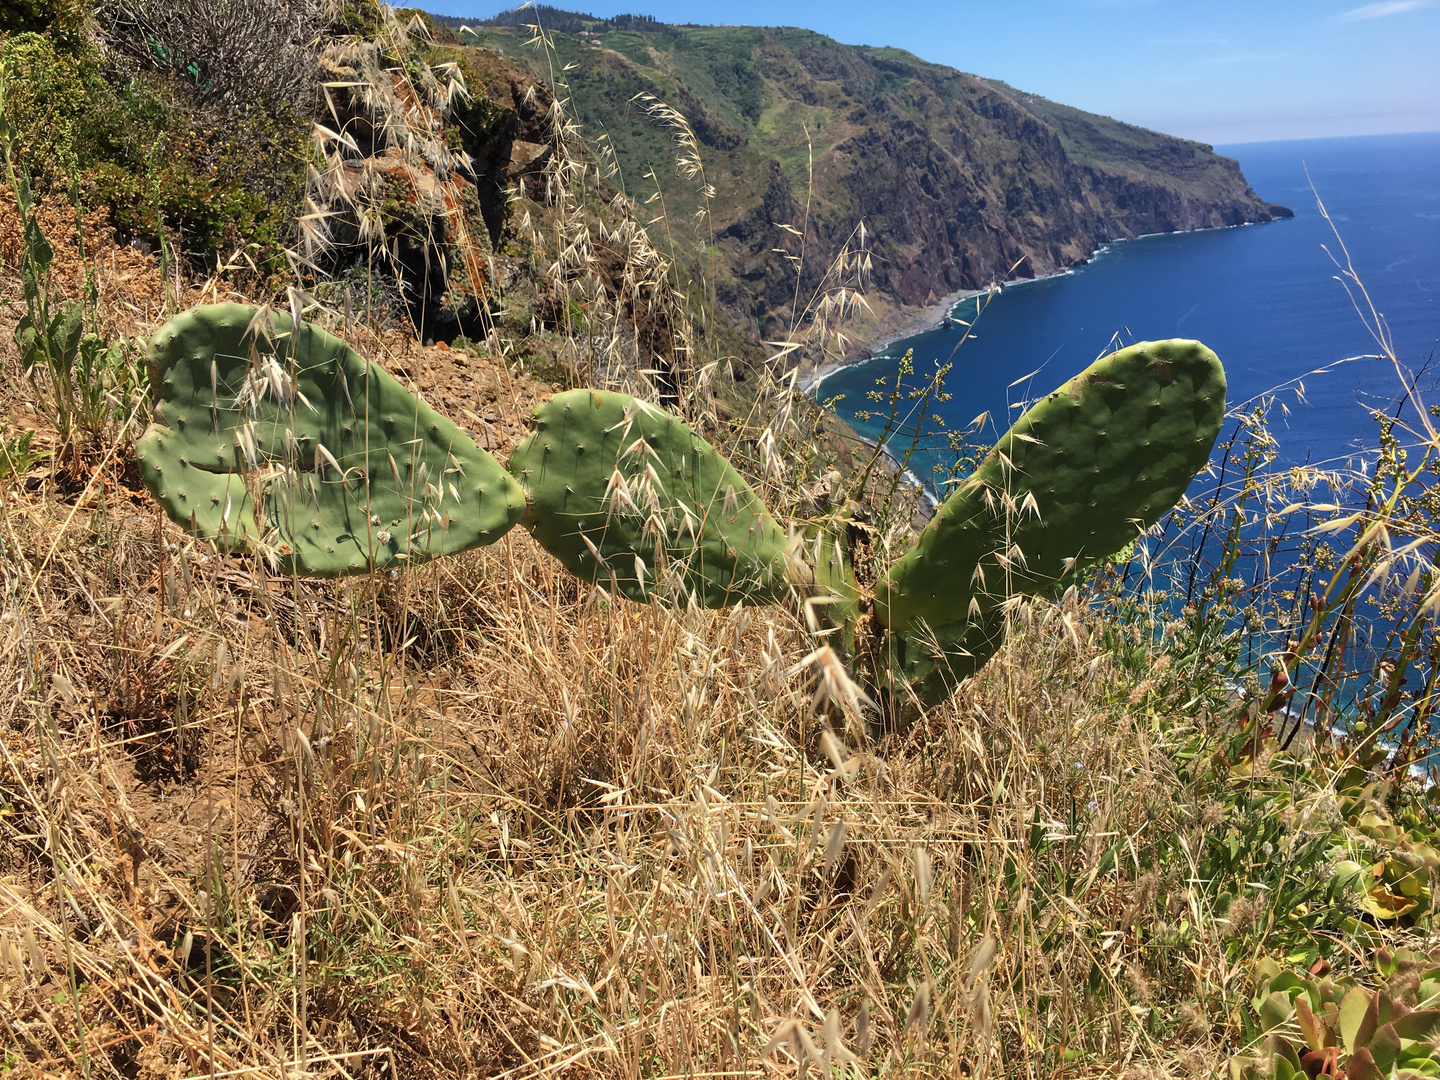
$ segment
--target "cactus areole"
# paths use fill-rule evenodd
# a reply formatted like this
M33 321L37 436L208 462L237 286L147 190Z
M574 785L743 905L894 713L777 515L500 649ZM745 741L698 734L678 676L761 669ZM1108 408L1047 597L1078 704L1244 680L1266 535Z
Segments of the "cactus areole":
M151 343L150 372L155 395L154 422L137 444L137 457L146 486L171 517L198 536L212 539L224 549L256 550L282 571L313 575L339 575L421 561L495 541L518 521L524 509L523 492L496 460L384 372L319 327L302 322L297 330L288 314L234 304L195 307L158 329Z
M534 410L535 432L515 447L507 466L524 487L529 505L524 521L536 540L578 577L613 589L635 601L646 602L657 596L714 608L742 602L769 603L787 595L787 538L744 478L713 447L678 418L657 407L619 393L580 389L557 394Z
M1037 592L1077 567L1084 567L1124 547L1174 505L1207 462L1225 411L1225 375L1216 354L1195 341L1175 340L1140 343L1100 359L1076 377L1035 403L996 444L972 476L942 505L910 550L876 583L876 617L893 631L907 631L922 621L934 628L981 617L1011 595Z

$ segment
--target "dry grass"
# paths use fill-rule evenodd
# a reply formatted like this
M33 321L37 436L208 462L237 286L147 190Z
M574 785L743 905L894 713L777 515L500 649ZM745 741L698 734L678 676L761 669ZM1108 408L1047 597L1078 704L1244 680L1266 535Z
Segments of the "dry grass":
M1097 593L1015 604L1010 643L981 674L903 731L871 727L837 658L785 607L704 611L628 604L575 581L517 529L493 547L401 572L327 583L273 579L260 564L189 541L126 477L120 436L88 483L68 495L37 475L0 491L0 1066L16 1075L125 1076L869 1076L1180 1076L1213 1074L1250 1041L1251 962L1335 941L1305 922L1317 893L1270 898L1271 883L1322 881L1331 855L1309 838L1341 829L1334 783L1349 750L1299 773L1262 730L1271 695L1236 706L1224 593L1174 619L1154 592ZM599 211L600 169L584 156L559 94L545 192L517 193L518 213L557 296L585 313L563 329L572 374L664 394L727 447L778 510L804 508L821 459L791 354L824 359L869 267L862 233L842 251L773 362L754 372L749 413L722 417L716 394L726 357L700 355L674 269L626 199ZM501 457L537 392L497 328L482 351L432 350L330 315L332 328L463 420ZM403 95L379 60L360 56L376 120L435 119L441 98ZM1244 472L1239 489L1167 527L1167 543L1234 519L1235 499L1258 498L1259 473ZM136 329L159 314L122 294L155 268L112 274L99 259L103 305L133 304ZM1342 948L1422 941L1428 928L1366 924ZM1260 836L1223 891L1214 857L1232 837ZM7 335L0 401L13 410L22 381ZM169 288L187 303L229 294L219 279ZM354 172L335 133L329 178ZM896 512L883 539L900 541L911 515ZM641 326L667 328L663 351Z
M189 544L139 500L109 497L56 532L67 507L13 500L4 513L8 597L4 620L6 850L0 935L21 961L4 975L5 1029L21 1068L143 1075L271 1074L284 1063L339 1075L486 1074L695 1075L795 1071L794 1058L858 1053L875 1069L930 1075L1053 1073L1070 1045L1108 1063L1174 1058L1144 1018L1156 994L1194 991L1186 968L1133 975L1131 926L1154 915L1157 891L1137 866L1100 864L1120 840L1145 850L1158 811L1177 828L1194 827L1147 711L1123 707L1132 688L1090 639L1084 611L1041 607L1016 651L918 728L877 745L836 739L816 705L803 628L780 609L689 612L614 603L572 581L524 537L396 579L291 588ZM1090 884L1058 900L1058 871Z
M1145 852L1157 809L1194 829L1149 709L1129 706L1136 679L1110 659L1077 602L1022 610L1017 646L924 723L878 741L823 692L845 678L808 660L816 643L785 608L701 612L619 603L574 581L518 531L493 547L402 574L324 584L272 580L262 567L191 542L114 470L104 470L78 499L41 484L10 488L0 509L4 583L0 630L0 831L0 1046L16 1075L759 1075L822 1068L940 1075L1111 1070L1127 1061L1174 1063L1183 1046L1148 1017L1155 995L1194 991L1195 975L1144 950L1135 925L1184 901L1114 850ZM497 360L469 355L464 377L489 386L501 415L490 431L500 454L535 386ZM346 330L363 347L443 401L442 352ZM1182 1044L1214 1062L1226 1020L1205 1015ZM777 496L795 477L778 467L765 482Z

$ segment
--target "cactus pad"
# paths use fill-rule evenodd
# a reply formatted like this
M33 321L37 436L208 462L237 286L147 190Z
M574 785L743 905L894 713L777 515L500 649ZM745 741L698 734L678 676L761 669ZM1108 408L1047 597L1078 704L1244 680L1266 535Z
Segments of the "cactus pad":
M507 466L525 489L530 506L523 521L537 540L579 578L614 588L632 600L646 602L658 594L678 599L688 594L705 607L769 602L787 594L787 539L756 494L729 462L676 416L623 394L593 390L574 390L555 395L534 411L535 432L515 447Z
M297 332L290 316L235 304L199 307L177 317L154 334L150 359L155 421L136 446L140 469L149 490L174 520L225 548L248 547L267 554L278 568L303 574L338 575L427 559L495 541L517 521L524 510L523 493L496 460L375 365L320 328L302 322Z
M972 475L938 511L911 548L876 585L876 617L892 630L905 631L922 620L934 628L983 615L1011 594L1035 592L1057 581L1068 571L1119 550L1173 506L1206 463L1220 428L1225 408L1225 376L1216 354L1195 341L1177 340L1140 343L1103 358L1035 404L1005 434Z
M888 662L889 691L894 698L902 701L912 692L922 707L929 708L946 699L956 686L984 666L1004 643L1006 627L1003 609L996 607L987 610L976 619L949 623L938 627L918 626L908 631L887 633L883 642Z
M844 515L822 521L811 531L805 542L805 554L814 568L815 585L813 602L818 622L839 630L839 641L846 655L853 655L856 647L855 636L860 610L860 589L855 576L849 539L847 535L847 519Z

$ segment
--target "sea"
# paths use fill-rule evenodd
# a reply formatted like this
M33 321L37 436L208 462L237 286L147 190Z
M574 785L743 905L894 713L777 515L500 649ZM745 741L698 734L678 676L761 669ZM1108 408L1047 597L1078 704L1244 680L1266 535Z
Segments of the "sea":
M986 416L970 440L990 444L1025 407L1118 345L1170 337L1197 338L1215 350L1226 367L1231 421L1263 402L1277 443L1274 468L1306 464L1356 476L1373 464L1378 432L1375 411L1396 412L1408 381L1423 402L1440 404L1440 133L1240 144L1215 148L1237 160L1258 195L1293 209L1295 218L1246 226L1146 237L1109 244L1084 265L1051 278L1005 285L980 308L975 298L956 305L954 324L896 341L865 362L836 371L813 388L818 400L837 399L836 411L872 442L885 435L886 399L907 352L913 351L914 374L900 380L903 390L917 387L942 364L953 365L944 385L949 399L930 406L952 432ZM1363 714L1370 664L1395 628L1379 615L1356 627L1356 657L1335 698L1345 718ZM1262 535L1229 571L1250 598L1291 578L1296 547L1269 545ZM1146 581L1184 581L1186 568L1217 563L1219 539L1183 540L1154 551ZM930 438L907 459L911 474L942 498L957 461L946 440ZM1266 671L1285 642L1281 631L1237 617L1242 634L1242 663ZM903 458L912 441L903 435L887 440L892 455ZM1213 494L1215 480L1200 478L1191 497ZM1399 364L1383 356L1375 332L1387 339ZM1422 763L1440 771L1440 750ZM1423 672L1409 673L1411 685L1423 685ZM1293 721L1310 719L1303 704ZM866 397L880 390L880 404Z
M906 350L914 352L915 384L941 364L953 364L944 389L952 396L935 408L952 431L987 416L977 441L990 442L1018 416L1023 403L1051 390L1118 344L1172 337L1196 338L1214 349L1226 367L1231 411L1268 397L1281 461L1341 468L1359 463L1376 441L1375 409L1392 409L1403 385L1366 326L1372 303L1402 365L1440 402L1440 132L1241 144L1215 148L1236 160L1260 197L1292 208L1295 218L1246 226L1151 236L1109 244L1082 266L1056 276L1003 286L976 317L976 300L960 303L953 316L972 323L968 337L960 322L894 342L870 360L832 373L813 389L819 401L840 397L837 412L872 441L883 433L885 413L865 398L880 379L891 386ZM923 450L911 460L912 472L930 484L954 462L950 451ZM1352 267L1368 298L1337 279Z

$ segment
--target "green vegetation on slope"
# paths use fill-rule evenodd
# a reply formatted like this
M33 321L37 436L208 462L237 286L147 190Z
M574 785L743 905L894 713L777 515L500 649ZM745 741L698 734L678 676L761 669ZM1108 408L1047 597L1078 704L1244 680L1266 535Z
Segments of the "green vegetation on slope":
M263 99L256 85L249 100L210 102L192 73L162 64L142 64L77 32L63 32L69 22L80 19L74 4L56 3L41 13L51 21L45 27L14 19L18 32L0 34L0 59L6 83L6 107L17 130L20 162L32 173L41 192L65 192L73 179L85 204L104 207L123 236L156 245L163 238L210 265L244 249L257 265L271 270L282 264L281 250L292 241L310 157L307 104Z
M960 289L1049 272L1082 261L1109 239L1270 218L1289 212L1261 201L1249 188L1234 161L1216 156L1208 147L1084 113L890 49L848 46L811 31L792 28L638 25L553 15L567 33L553 31L541 14L574 109L589 135L608 137L619 166L618 183L639 199L652 196L658 181L672 222L698 210L696 188L673 175L674 148L633 99L649 93L684 112L703 148L707 178L716 188L708 228L698 235L672 229L674 245L696 266L699 244L714 241L723 257L705 263L722 305L770 333L775 318L785 323L794 294L794 270L774 249L799 250L779 225L807 224L811 239L800 291L812 289L828 257L860 219L869 227L878 302L913 307ZM527 43L532 31L512 26L479 26L460 31L463 42L505 52L548 79L551 63Z

